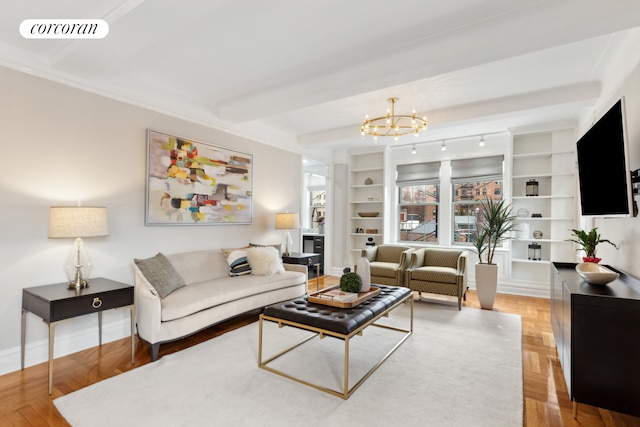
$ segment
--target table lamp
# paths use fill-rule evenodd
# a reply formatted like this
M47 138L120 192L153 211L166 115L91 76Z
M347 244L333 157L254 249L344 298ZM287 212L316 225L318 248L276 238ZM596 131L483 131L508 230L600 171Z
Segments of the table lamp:
M75 238L71 253L65 264L65 269L69 282L69 288L76 289L88 287L88 279L92 266L82 240L83 237L107 236L109 233L106 207L81 206L55 206L50 208L48 238Z
M275 229L280 229L285 230L285 250L283 254L285 256L289 256L289 243L292 242L291 236L288 230L300 228L299 214L295 213L276 213L276 218Z

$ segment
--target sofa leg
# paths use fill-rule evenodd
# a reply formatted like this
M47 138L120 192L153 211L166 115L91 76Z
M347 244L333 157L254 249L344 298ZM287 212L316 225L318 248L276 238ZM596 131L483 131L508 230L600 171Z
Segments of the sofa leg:
M152 362L153 362L157 361L159 352L160 343L153 343L155 344L150 344L151 348L150 347L151 352L151 356Z
M462 297L458 297L458 307L459 311L461 311Z

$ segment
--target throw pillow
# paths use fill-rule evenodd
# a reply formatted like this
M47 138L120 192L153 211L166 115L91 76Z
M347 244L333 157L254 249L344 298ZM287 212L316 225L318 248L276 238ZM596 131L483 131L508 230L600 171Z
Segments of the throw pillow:
M154 288L160 298L164 298L175 290L185 286L186 283L163 253L159 253L153 257L146 259L134 259L135 263L145 277Z
M282 253L281 244L264 245L264 244L249 243L249 247L271 247L275 248L278 252L280 254Z
M223 252L225 255L227 262L229 266L229 272L230 276L239 276L247 274L251 274L252 270L250 263L248 261L247 256L248 250L244 248L238 249L224 249Z
M284 267L278 251L272 247L254 247L248 250L247 258L252 269L252 274L257 275L271 275L284 272Z

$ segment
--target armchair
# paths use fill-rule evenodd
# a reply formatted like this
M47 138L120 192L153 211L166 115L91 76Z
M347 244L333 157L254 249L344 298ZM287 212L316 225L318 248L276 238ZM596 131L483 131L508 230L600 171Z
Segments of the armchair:
M458 297L458 309L461 310L462 299L466 300L467 280L467 264L468 252L463 250L432 248L423 248L412 252L410 264L406 272L406 278L405 285L414 291L418 291L420 297L422 292L453 296Z
M390 245L385 244L381 245L368 247L362 251L363 256L366 256L370 263L371 281L372 284L378 284L398 286L403 286L404 280L404 271L409 266L410 254L413 250L411 247L400 245Z

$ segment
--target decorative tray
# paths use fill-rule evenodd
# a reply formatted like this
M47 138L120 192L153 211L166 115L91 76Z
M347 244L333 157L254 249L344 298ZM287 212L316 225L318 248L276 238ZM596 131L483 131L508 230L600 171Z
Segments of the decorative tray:
M345 302L328 299L324 299L318 296L329 291L340 289L338 284L336 285L313 293L308 296L308 301L314 303L341 308L352 308L357 306L363 302L368 300L376 296L381 292L380 288L372 286L368 292L359 292L357 299Z

